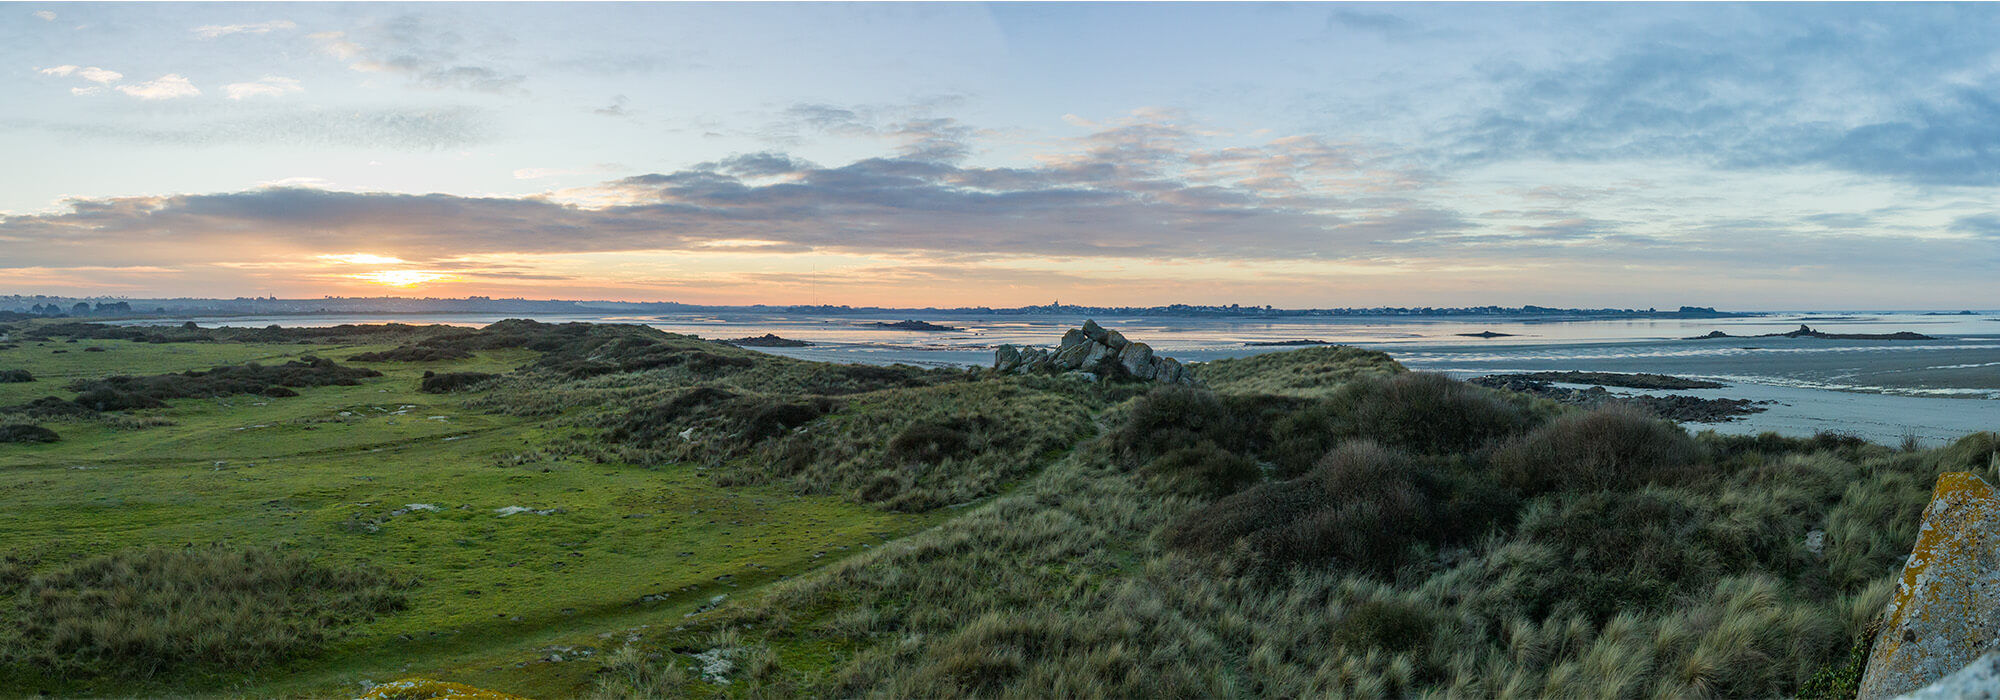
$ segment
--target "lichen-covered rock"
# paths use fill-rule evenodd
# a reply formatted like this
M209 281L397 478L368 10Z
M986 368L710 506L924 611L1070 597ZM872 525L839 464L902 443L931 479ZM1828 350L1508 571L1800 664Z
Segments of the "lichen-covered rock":
M1141 342L1136 342L1128 345L1119 353L1119 361L1127 374L1137 379L1151 380L1155 377L1157 366L1150 346Z
M1094 321L1087 319L1080 329L1084 336L1093 341L1102 342L1106 336L1107 331Z
M1899 697L1898 700L2000 700L2000 652L1986 655L1964 668L1926 687Z
M1002 345L996 349L994 369L1000 372L1008 372L1013 370L1021 364L1022 360L1020 349L1012 345Z
M1976 659L2000 649L2000 502L1989 485L1970 473L1958 472L1941 475L1896 593L1885 614L1883 630L1874 645L1857 697L1861 700L1888 698L1914 691L1962 669Z
M1081 328L1068 330L1055 350L1025 346L1003 345L996 348L993 368L996 372L1022 374L1040 373L1061 374L1080 372L1090 374L1095 379L1127 378L1167 383L1196 384L1196 378L1187 368L1173 359L1158 355L1145 343L1131 342L1116 331L1105 329L1088 319Z
M1127 347L1130 343L1121 333L1115 330L1106 330L1103 337L1098 341L1104 344L1115 350L1121 351Z

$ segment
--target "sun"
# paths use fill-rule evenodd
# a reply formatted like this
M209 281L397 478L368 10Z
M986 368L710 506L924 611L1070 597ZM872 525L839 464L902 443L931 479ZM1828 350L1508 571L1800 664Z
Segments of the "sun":
M347 275L349 277L387 286L403 288L410 288L433 282L457 280L456 276L448 273L406 270L389 270Z

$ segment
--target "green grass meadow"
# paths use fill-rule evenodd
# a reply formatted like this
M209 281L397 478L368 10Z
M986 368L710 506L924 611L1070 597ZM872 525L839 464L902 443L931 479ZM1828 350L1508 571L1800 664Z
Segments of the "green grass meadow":
M897 514L767 486L720 487L692 466L643 467L548 456L547 446L592 439L574 428L463 408L463 396L418 393L424 370L507 372L538 353L509 349L480 352L474 359L431 363L376 363L384 375L353 386L315 387L285 399L252 395L182 400L132 418L44 422L63 437L52 444L0 445L0 552L48 563L146 546L277 545L333 562L366 563L415 580L407 609L359 626L325 652L282 668L139 679L66 679L15 669L0 684L18 694L336 695L411 674L436 677L538 697L568 697L587 685L596 668L585 656L643 628L667 623L721 595L738 596L779 578L794 576L930 524L936 516ZM151 344L99 339L82 343L28 343L0 353L0 367L30 370L38 382L0 385L0 406L52 395L69 399L68 381L117 374L156 374L315 355L336 359L389 347L214 343ZM505 516L495 511L509 506L531 510Z

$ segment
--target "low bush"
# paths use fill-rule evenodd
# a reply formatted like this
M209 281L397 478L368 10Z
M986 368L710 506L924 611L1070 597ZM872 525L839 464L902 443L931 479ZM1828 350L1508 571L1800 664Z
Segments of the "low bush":
M96 414L95 410L79 403L52 396L46 396L27 403L5 408L4 412L18 414L32 419L47 420L55 420L92 417Z
M69 387L80 393L75 402L97 411L109 411L160 407L165 400L184 398L211 398L245 394L266 394L274 387L298 388L337 385L358 385L360 379L382 376L374 369L346 367L326 359L307 356L278 366L267 366L256 363L219 367L211 370L146 376L117 376L73 382Z
M912 423L889 440L884 453L891 459L901 463L924 462L934 463L950 458L964 456L972 446L972 435L960 426L925 421Z
M34 377L29 371L21 369L13 369L9 370L0 370L0 383L26 383L35 381Z
M499 378L499 375L489 373L471 372L438 373L426 371L420 381L419 390L425 393L441 394L467 390Z
M1190 448L1206 443L1228 450L1247 450L1252 431L1239 411L1234 410L1215 394L1205 389L1179 385L1166 385L1154 389L1130 402L1121 422L1108 436L1109 443L1128 459L1143 460L1176 450Z
M1698 446L1680 427L1625 405L1614 405L1560 417L1496 449L1492 458L1495 475L1501 482L1530 496L1555 491L1635 487L1644 484L1682 483L1702 473Z
M1405 549L1425 531L1433 510L1429 497L1418 488L1420 466L1404 456L1370 442L1350 442L1326 455L1312 472L1298 479L1264 484L1230 496L1192 513L1170 528L1169 543L1180 548L1211 553L1226 553L1241 543L1258 561L1281 568L1296 564L1330 565L1386 573L1402 563Z
M0 444L13 443L50 443L59 441L59 435L50 429L39 426L26 424L12 424L0 426Z
M467 359L473 356L471 352L460 348L446 347L431 347L404 345L389 350L363 353L348 357L349 362L431 362Z
M56 567L18 583L9 623L16 633L5 638L7 656L51 674L68 677L147 677L163 672L251 670L317 651L348 626L403 608L410 582L396 580L376 570L327 565L300 553L273 549L204 548L133 550L94 557Z
M1209 441L1195 446L1176 449L1151 460L1142 467L1142 473L1167 490L1185 495L1209 499L1227 496L1259 481L1263 474L1254 460L1241 454L1224 450Z

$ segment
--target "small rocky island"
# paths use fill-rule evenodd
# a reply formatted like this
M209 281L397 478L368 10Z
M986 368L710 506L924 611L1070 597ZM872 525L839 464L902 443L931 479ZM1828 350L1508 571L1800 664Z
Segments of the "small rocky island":
M865 327L900 330L943 332L963 331L963 328L942 325L916 320L904 320L896 322L875 322L867 324L861 324Z
M1086 320L1081 328L1068 330L1055 350L1031 346L1001 345L996 349L994 371L1021 374L1041 373L1071 376L1092 381L1103 379L1132 379L1190 385L1199 383L1191 370L1174 358L1156 355L1146 343L1129 341L1117 331L1102 328L1092 320Z
M1937 340L1933 337L1908 331L1882 334L1843 333L1828 333L1816 330L1802 324L1797 330L1781 333L1775 333L1750 336L1737 336L1717 330L1705 335L1686 338L1684 340L1692 340L1738 338L1768 338L1773 337L1845 340Z
M1457 333L1458 336L1482 338L1487 339L1501 337L1514 337L1515 334L1497 332L1488 330L1475 333Z
M768 333L762 336L742 338L720 341L725 344L740 347L808 347L814 345L811 342L786 338Z
M1656 396L1612 394L1603 385L1648 389L1690 389L1723 387L1720 383L1654 374L1626 374L1595 372L1540 372L1534 373L1491 375L1468 379L1469 383L1490 388L1523 393L1570 405L1591 408L1611 403L1623 403L1639 406L1665 419L1687 423L1715 423L1733 421L1743 416L1768 410L1758 402L1745 399L1709 398L1681 395ZM1556 383L1595 385L1584 389L1556 386Z

